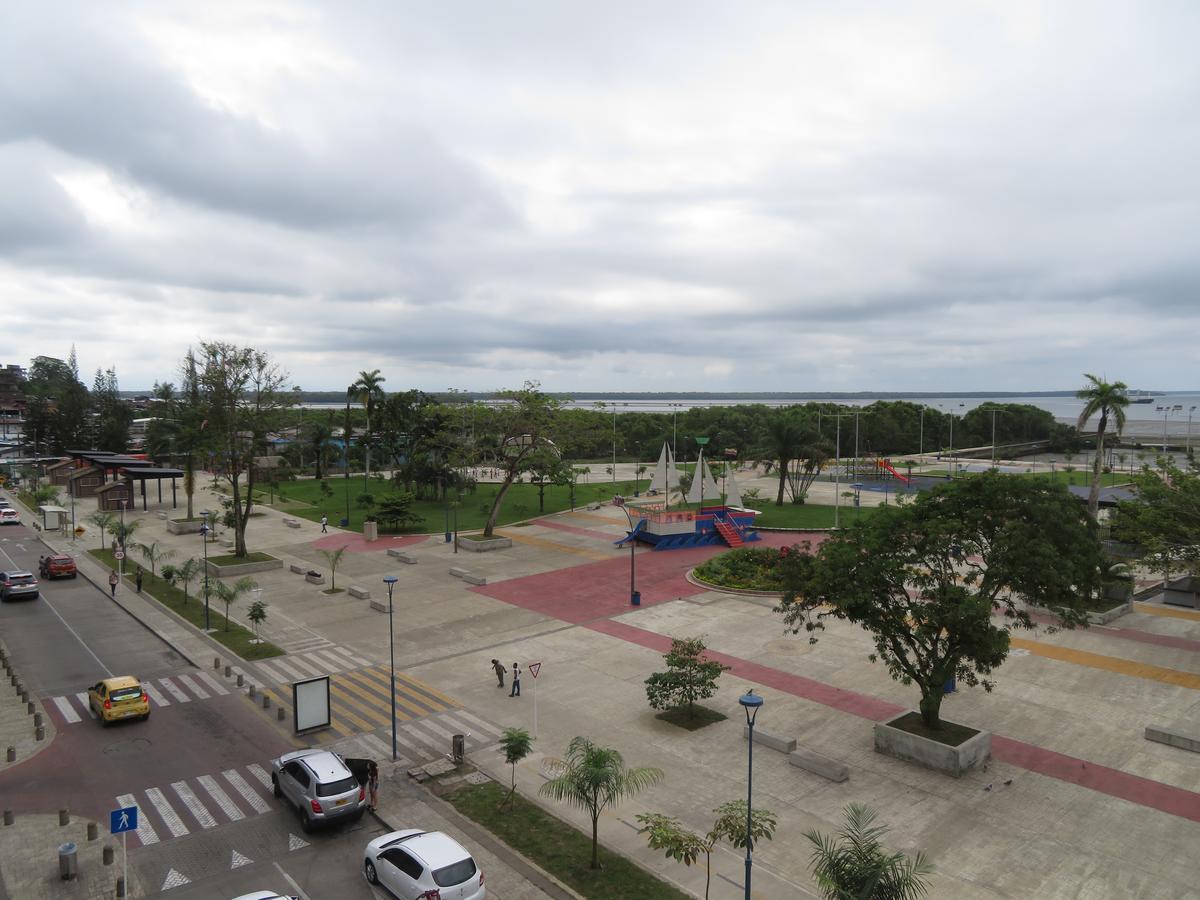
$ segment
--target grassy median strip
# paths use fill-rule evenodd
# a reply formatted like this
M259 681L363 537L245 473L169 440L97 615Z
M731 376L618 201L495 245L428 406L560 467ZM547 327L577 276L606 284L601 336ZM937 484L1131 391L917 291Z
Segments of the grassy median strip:
M132 590L135 571L140 567L143 573L143 595L147 595L200 629L204 627L204 605L201 586L186 598L183 591L136 563L126 565L125 585ZM220 609L223 605L214 597L210 597L210 627L216 629L210 636L244 660L258 660L284 655L285 651L270 642L252 643L254 633L232 620L227 621ZM96 549L87 552L111 570L118 566L110 549Z
M517 795L512 806L499 807L509 790L494 781L482 785L462 787L447 795L447 799L464 815L483 826L505 843L585 897L606 900L687 900L690 895L659 879L623 857L600 848L601 870L590 869L591 837L544 812L541 808Z

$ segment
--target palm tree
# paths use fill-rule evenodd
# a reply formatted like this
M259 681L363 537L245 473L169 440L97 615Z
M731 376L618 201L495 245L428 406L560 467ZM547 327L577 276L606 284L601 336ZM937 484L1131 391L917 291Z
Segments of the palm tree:
M779 482L776 502L776 506L783 506L785 490L788 479L790 462L796 457L804 436L803 429L794 416L786 412L782 412L772 417L767 423L766 430L767 441L761 452L773 460L778 468Z
M1126 422L1125 409L1129 403L1126 384L1119 381L1109 383L1093 375L1084 373L1090 384L1077 392L1076 397L1086 402L1079 416L1077 427L1081 430L1093 415L1100 413L1096 434L1096 450L1088 502L1088 510L1093 520L1097 518L1105 435L1110 415L1115 423L1115 435L1120 436Z
M364 437L365 470L364 475L364 487L370 472L370 457L371 421L376 401L385 397L381 384L387 380L380 373L379 368L370 372L360 371L358 380L350 386L350 392L354 398L364 404L366 416L366 433Z
M178 566L173 567L173 581L182 585L184 592L184 602L186 606L189 597L189 586L200 574L200 563L196 558L191 557L182 564Z
M258 585L254 580L248 577L244 577L237 580L232 586L219 580L214 583L214 591L218 599L222 601L225 607L225 631L229 631L229 614L230 608L243 595L255 589Z
M104 536L106 531L113 532L118 524L118 518L114 513L106 511L98 511L90 515L85 521L97 527L100 531L100 547L104 548Z
M515 766L528 756L532 749L533 739L526 729L514 727L504 729L499 740L500 752L505 753L506 763L510 764L512 772L511 789L506 799L502 801L501 806L508 802L510 807L515 796Z
M812 829L803 834L815 846L810 858L810 868L824 897L828 900L907 900L925 895L929 891L926 876L933 874L933 867L922 851L912 859L900 851L889 855L880 842L887 830L886 826L873 824L878 814L866 805L853 803L845 808L845 824L836 837L822 834Z
M136 544L132 545L141 553L143 557L151 566L152 577L156 576L157 572L157 565L161 562L173 558L176 554L176 550L163 547L157 542L152 542L148 544Z
M598 851L598 819L604 809L621 801L660 781L665 775L661 769L650 767L626 768L622 755L617 750L598 746L585 737L577 736L570 742L565 759L546 760L545 767L554 776L539 788L539 793L576 807L588 813L592 824L592 869L600 869Z
M314 454L315 477L321 480L324 476L324 467L328 451L337 446L333 436L332 417L331 412L329 422L314 421L307 424L307 441Z
M325 558L329 566L331 574L331 579L330 592L336 591L336 569L340 562L348 546L348 544L334 550L321 550L320 552Z

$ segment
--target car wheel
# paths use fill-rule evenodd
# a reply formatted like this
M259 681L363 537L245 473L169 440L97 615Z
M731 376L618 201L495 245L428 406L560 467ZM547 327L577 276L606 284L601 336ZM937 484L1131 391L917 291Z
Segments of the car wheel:
M71 573L70 577L73 579L77 578L77 571Z
M274 798L280 798L283 796L281 788L277 777L273 773L272 778L272 787Z
M301 809L301 828L306 833L311 833L313 829L314 824L310 814L307 809Z
M144 715L140 716L142 721L146 721L148 720L150 716L150 712L148 710Z
M374 863L369 859L364 862L364 874L366 879L370 884L374 885L378 883L378 877Z

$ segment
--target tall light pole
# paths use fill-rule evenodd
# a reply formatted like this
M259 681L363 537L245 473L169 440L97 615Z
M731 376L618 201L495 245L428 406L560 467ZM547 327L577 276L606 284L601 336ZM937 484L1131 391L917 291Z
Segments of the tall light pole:
M673 409L673 426L671 450L673 455L677 455L677 420L678 410L682 404L675 403L669 404Z
M992 465L994 466L996 461L996 414L1002 412L1006 411L999 407L980 407L981 411L990 412L992 417L991 456Z
M920 411L919 438L919 449L918 458L920 461L923 456L923 418L927 408L922 404Z
M122 498L120 501L121 505L120 524L120 542L121 558L119 561L119 580L123 588L124 559L126 547L126 540L124 519L125 515L125 509L128 501Z
M840 527L840 421L842 417L853 415L853 413L836 413L832 415L837 419L835 447L835 528Z
M1185 449L1185 454L1190 457L1191 453L1190 446L1191 426L1193 414L1197 407L1194 405L1189 408L1187 430Z
M749 730L748 737L747 827L744 885L745 891L745 900L751 899L752 851L752 790L754 733L755 720L759 709L763 704L763 699L751 690L739 698L739 703L745 710L747 725Z
M393 575L384 576L383 582L387 585L388 595L389 633L389 647L391 671L390 685L391 689L392 760L397 760L397 732L396 699L393 623L393 588L398 579Z
M210 631L210 622L209 618L210 600L208 559L208 539L209 527L208 523L209 511L204 509L201 514L204 519L200 529L203 544L204 556L204 587L205 605L204 628L206 633Z

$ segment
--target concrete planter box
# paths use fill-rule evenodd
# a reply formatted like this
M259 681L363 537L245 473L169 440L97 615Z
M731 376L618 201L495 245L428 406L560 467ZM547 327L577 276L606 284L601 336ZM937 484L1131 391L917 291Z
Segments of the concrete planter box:
M1100 611L1091 611L1087 613L1088 623L1094 625L1104 625L1132 611L1132 597L1119 601L1114 601L1113 606L1108 609ZM1057 609L1029 605L1030 610L1057 617L1058 613Z
M874 747L877 752L916 764L929 769L958 777L989 758L991 749L991 732L981 731L957 746L951 746L894 727L889 723L876 723L874 727Z
M166 521L167 529L169 533L178 535L199 533L204 523L204 518L199 518L190 521L177 519L172 519L168 517Z
M325 583L325 579L323 575L319 574L314 575L312 574L306 574L305 577L306 582L316 585L321 585Z
M363 527L363 536L366 541L376 541L378 538L378 522L364 522Z
M457 546L462 550L470 552L486 552L511 548L513 542L507 537L493 537L486 540L475 540L461 536L457 540Z
M220 578L231 577L235 578L250 574L284 568L282 560L274 559L261 561L230 565L217 565L211 562L207 564L210 575Z

